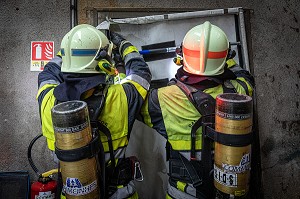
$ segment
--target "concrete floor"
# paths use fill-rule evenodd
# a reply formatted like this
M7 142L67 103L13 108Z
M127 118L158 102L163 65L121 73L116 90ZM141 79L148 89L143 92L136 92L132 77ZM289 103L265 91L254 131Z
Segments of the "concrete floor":
M247 33L250 38L249 47L252 51L251 68L256 80L256 92L259 133L259 145L257 145L261 152L262 188L264 198L271 199L289 198L294 199L300 198L300 151L299 147L300 135L299 91L300 79L300 21L300 6L298 0L249 1L245 0L223 1L201 1L195 0L185 1L183 6L181 1L171 0L165 2L154 0L150 2L146 1L110 0L111 1L79 1L89 7L99 4L104 7L183 8L208 9L238 7L246 8L251 10L250 22L251 28ZM30 41L54 41L56 52L59 48L61 38L70 29L70 8L69 1L47 0L0 0L0 26L1 30L0 47L2 68L0 67L0 137L1 142L0 149L0 171L7 171L26 170L30 171L33 180L35 177L27 160L27 148L33 137L40 133L40 123L37 102L35 98L37 91L37 72L30 72ZM33 155L37 165L42 171L52 167L44 140L40 140L36 145Z

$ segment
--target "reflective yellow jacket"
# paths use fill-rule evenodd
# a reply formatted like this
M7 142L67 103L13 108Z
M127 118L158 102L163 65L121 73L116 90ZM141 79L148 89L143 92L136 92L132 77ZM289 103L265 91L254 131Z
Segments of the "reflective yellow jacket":
M159 133L166 138L171 145L173 150L178 151L188 159L190 158L191 142L191 129L193 125L201 116L201 115L179 87L175 85L169 86L149 91L146 101L142 108L141 113L144 123L150 127L154 128ZM236 78L227 80L234 88L237 93L244 94L252 96L253 88L252 76L247 72L241 68L232 60L228 60L227 63L230 68L230 71L235 74ZM204 92L210 95L214 98L219 94L224 93L224 84L219 84L215 86L206 88L202 85ZM196 150L201 152L202 144L201 140L202 136L202 129L198 128L196 135ZM201 86L202 82L197 83L200 85Z
M149 68L142 58L139 56L126 62L125 67L126 71L129 71L126 78L122 82L121 84L116 84L108 85L108 88L103 109L99 117L99 121L105 125L110 130L113 142L114 155L116 154L115 158L120 158L124 156L126 145L127 147L129 135L136 117L143 103L147 93L147 89L149 88L151 76ZM51 151L55 149L54 145L55 139L53 125L52 127L51 111L52 107L57 103L53 92L56 86L63 82L63 77L60 71L61 59L58 55L45 66L44 71L39 74L39 88L37 98L39 103L42 128L43 135L47 138L48 147ZM104 134L100 133L106 155L106 160L109 159L107 138Z

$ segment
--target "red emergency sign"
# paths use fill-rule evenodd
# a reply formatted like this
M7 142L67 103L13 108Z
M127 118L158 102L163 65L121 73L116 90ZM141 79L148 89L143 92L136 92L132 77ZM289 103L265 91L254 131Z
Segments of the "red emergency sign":
M39 41L35 42L32 42L31 46L32 50L32 60L51 60L53 58L54 52L54 42L48 42L50 41L44 42Z
M54 57L54 42L52 41L32 41L31 44L31 71L39 71L43 70L45 64Z

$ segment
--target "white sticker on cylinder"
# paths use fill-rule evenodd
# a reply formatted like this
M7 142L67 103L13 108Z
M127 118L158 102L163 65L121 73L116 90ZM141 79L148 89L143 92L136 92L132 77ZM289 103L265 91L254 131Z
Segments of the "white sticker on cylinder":
M215 181L216 181L221 184L228 187L237 187L237 175L236 173L232 173L224 172L215 165L214 166L214 177Z
M242 173L251 169L251 163L250 158L251 158L249 153L245 154L244 154L240 161L239 165L234 165L226 164L222 163L222 167L224 171L225 172Z
M88 194L95 190L97 187L97 182L96 180L89 184L85 186L82 186L81 182L76 178L67 178L66 181L66 185L64 185L64 189L66 194L75 196L79 196Z

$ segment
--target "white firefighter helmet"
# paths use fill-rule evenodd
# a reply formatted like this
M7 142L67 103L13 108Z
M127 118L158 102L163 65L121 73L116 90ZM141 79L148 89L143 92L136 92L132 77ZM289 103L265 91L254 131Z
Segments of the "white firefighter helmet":
M228 53L229 43L227 36L223 30L207 21L205 23L196 26L189 30L185 36L183 40L182 46L183 54L183 69L189 73L198 75L211 76L218 75L224 72L224 67L226 62L226 58Z
M97 67L100 60L102 60L110 66L108 60L104 58L111 55L112 43L110 43L108 39L101 31L97 29L93 26L86 24L80 24L71 29L64 37L61 43L62 66L61 69L62 72L73 73L103 73L105 72Z

